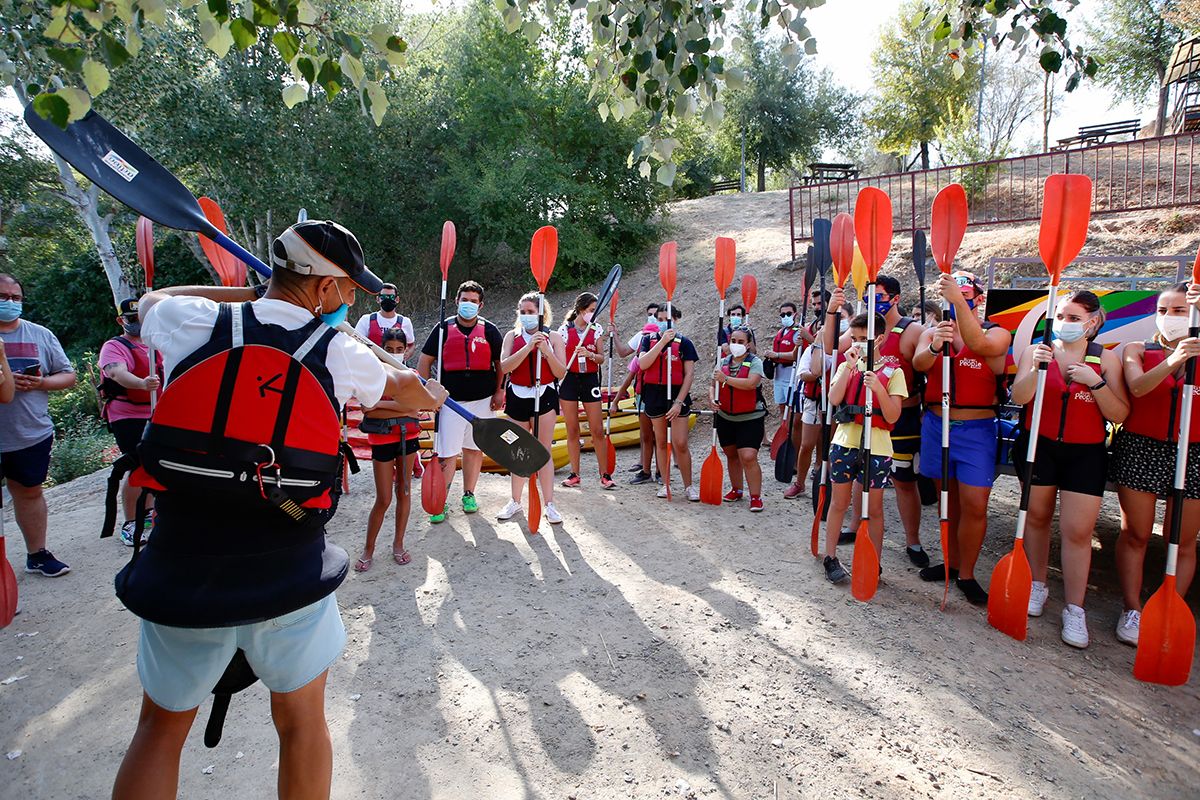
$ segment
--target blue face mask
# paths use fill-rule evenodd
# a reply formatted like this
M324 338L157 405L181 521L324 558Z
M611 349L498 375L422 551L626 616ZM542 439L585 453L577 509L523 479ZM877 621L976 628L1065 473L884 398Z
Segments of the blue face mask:
M458 305L458 315L464 319L473 319L478 315L480 307L478 303L467 301L461 301Z
M0 322L13 322L21 316L24 304L20 301L5 300L0 302Z
M655 321L660 333L666 331L668 327L667 321L663 321Z
M886 316L886 315L893 307L895 303L895 298L886 301L882 300L877 296L875 300L875 309L878 314Z
M947 318L951 320L956 320L956 307L951 303L947 314ZM975 305L975 299L971 299L966 301L969 308L974 309Z
M528 331L534 331L538 326L538 316L535 314L519 314L519 322L523 330Z
M320 317L325 324L335 328L346 322L349 309L349 305L343 301L335 311L326 313L321 313ZM340 288L335 286L338 290L339 299L341 299Z
M791 328L794 324L794 315L781 315L780 320L782 328Z
M741 327L744 319L740 316L730 316L730 328L735 330Z

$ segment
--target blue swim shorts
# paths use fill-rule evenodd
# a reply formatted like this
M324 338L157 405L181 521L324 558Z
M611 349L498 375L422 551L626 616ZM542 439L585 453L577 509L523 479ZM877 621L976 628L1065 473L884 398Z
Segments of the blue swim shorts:
M998 441L997 421L994 417L985 419L952 421L950 427L949 465L951 479L956 479L963 484L981 487L992 487L995 478ZM942 422L940 417L927 410L921 426L920 474L934 480L941 480L941 450Z

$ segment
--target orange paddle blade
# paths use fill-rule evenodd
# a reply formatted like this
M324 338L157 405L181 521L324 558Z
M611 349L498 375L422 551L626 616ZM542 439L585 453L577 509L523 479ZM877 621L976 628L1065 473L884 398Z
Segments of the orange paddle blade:
M880 566L879 554L869 534L867 521L861 519L855 541L851 575L851 591L853 596L861 602L869 602L873 597L878 587ZM867 498L863 497L863 502L867 503Z
M1032 575L1023 547L1023 540L1015 539L1013 551L1000 559L993 571L989 588L988 611L988 621L991 626L1019 641L1024 641L1027 634L1028 608L1032 587Z
M821 509L824 507L826 499L826 487L823 481L818 491L818 497L817 504L812 522L810 547L811 553L814 558L820 558L819 543L819 538L821 518Z
M780 425L773 437L770 447L770 458L773 460L777 459L779 451L790 435L790 426L787 421L783 421Z
M714 281L719 296L723 300L734 277L736 260L736 245L733 239L719 236L716 240L716 252L714 272Z
M611 476L616 472L616 451L615 447L610 436L606 440L607 445L606 450L606 472Z
M844 212L837 215L832 222L831 234L829 242L835 280L838 286L844 288L847 279L850 275L854 256L854 244L855 234L853 217Z
M199 235L200 244L222 283L226 287L246 286L246 265L206 236ZM198 201L208 221L222 233L229 233L223 212L214 200L202 196Z
M529 492L529 512L527 518L528 525L531 535L537 535L540 525L540 520L542 512L538 475L536 471L530 479Z
M889 253L893 235L892 205L889 196L879 188L868 186L861 190L856 201L854 215L855 234L864 258L869 282L875 282L881 268Z
M615 318L616 310L619 298L619 289L615 289L612 296L609 307L610 326L615 323Z
M1200 284L1200 249L1198 249L1197 255L1194 261L1192 276L1192 284Z
M427 514L434 516L442 513L446 500L446 490L445 479L440 459L435 456L426 464L421 483L422 507Z
M744 275L742 279L740 288L742 304L745 306L747 318L757 298L758 290L758 283L756 277L752 275Z
M950 538L949 527L949 522L941 519L940 524L941 550L943 559L944 583L944 592L941 607L941 611L945 609L947 603L950 580L949 573L949 569L946 565L947 554L949 549L949 542Z
M723 479L724 475L720 457L714 445L703 463L700 478L700 502L711 505L720 506L722 502Z
M153 234L153 224L151 220L143 216L139 216L136 226L136 248L137 258L144 271L145 277L145 287L148 289L152 287L154 282L154 257Z
M1062 271L1079 253L1086 240L1091 204L1092 182L1086 175L1072 174L1056 174L1048 177L1045 183L1042 214L1039 237L1039 252L1049 274L1052 285L1057 285Z
M6 627L11 623L16 611L18 600L18 591L15 574L6 556L4 542L4 536L0 533L0 628Z
M440 254L440 268L443 281L447 280L449 268L454 256L456 247L456 227L452 221L448 220L443 224Z
M662 477L666 494L666 498L669 502L673 500L672 495L670 479L671 469L671 461L672 451L670 442L668 440L667 449L666 462L662 469Z
M538 229L532 237L530 251L530 260L531 270L540 291L544 293L556 263L558 247L558 235L555 227L547 225Z
M659 279L668 300L672 298L675 290L677 275L677 243L673 241L662 243L660 248L659 261Z
M1175 575L1167 575L1162 585L1147 602L1142 612L1138 644L1133 670L1134 677L1141 681L1171 686L1182 685L1188 681L1194 654L1196 635L1196 624L1192 612L1178 592Z
M941 189L935 197L931 214L931 228L930 235L932 255L941 272L949 275L956 254L961 244L968 222L968 206L965 190L960 184L954 183Z

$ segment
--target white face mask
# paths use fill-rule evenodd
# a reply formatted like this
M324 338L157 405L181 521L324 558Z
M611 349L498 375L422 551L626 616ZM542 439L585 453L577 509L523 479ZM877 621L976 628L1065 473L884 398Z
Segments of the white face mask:
M535 330L538 326L538 316L535 314L519 314L519 320L520 324L524 330L530 331Z
M845 334L849 327L849 320L845 318L842 318L839 323L839 334Z
M1052 330L1055 336L1065 343L1075 342L1084 337L1085 333L1085 323L1081 322L1073 322L1056 319L1053 323Z
M740 358L745 355L747 348L746 344L738 343L730 343L730 353L735 358Z
M1156 325L1163 338L1168 341L1174 341L1183 338L1188 334L1189 328L1189 320L1187 316L1179 316L1159 315L1156 319Z

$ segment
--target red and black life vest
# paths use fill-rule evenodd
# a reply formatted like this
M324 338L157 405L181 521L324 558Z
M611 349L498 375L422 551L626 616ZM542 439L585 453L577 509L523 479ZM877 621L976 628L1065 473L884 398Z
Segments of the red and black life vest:
M639 371L639 385L646 384L663 386L667 385L667 364L669 359L671 363L670 380L672 386L680 386L683 382L683 364L680 358L680 346L681 338L677 335L675 339L663 350L649 368ZM660 338L660 332L644 335L640 351L643 355L656 345Z
M578 373L597 373L599 369L599 364L588 358L582 357L585 350L594 354L598 352L598 336L595 328L589 325L586 329L582 338L583 344L580 348L580 333L576 325L572 323L566 324L565 351L568 358L575 356L567 366L569 372Z
M1122 426L1124 430L1166 442L1177 442L1182 409L1181 397L1184 386L1182 366L1177 372L1169 374L1148 393L1139 397L1130 394L1131 407L1128 416ZM1143 358L1143 371L1149 371L1162 363L1167 354L1162 345L1156 342L1146 342ZM1200 410L1194 407L1189 435L1189 442L1200 442ZM1193 387L1193 407L1200 392L1200 387Z
M728 384L724 384L719 387L718 402L721 412L727 415L737 415L748 414L765 409L762 399L759 386L749 389L737 389ZM745 378L749 376L751 371L752 359L746 356L736 368L732 370L732 358L724 359L720 370L726 375L736 378Z
M797 326L781 329L775 334L772 346L772 350L776 352L785 352L790 351L796 348L800 328ZM780 364L781 367L793 366L799 361L798 357L789 364Z
M1103 443L1106 437L1106 421L1089 387L1076 382L1067 383L1056 361L1048 363L1043 406L1038 435L1065 443L1086 444ZM1096 342L1088 342L1083 363L1100 372L1101 358L1104 348ZM1033 402L1025 406L1022 424L1025 431L1030 429Z
M367 338L378 346L383 347L383 331L385 330L378 322L379 312L372 312L369 317L368 331ZM405 318L401 315L397 314L397 318L394 327L398 326L402 326Z
M104 401L120 400L135 405L149 406L152 392L142 389L133 389L123 386L113 379L105 376L99 386L101 396ZM138 346L123 336L117 336L110 340L119 343L128 349L134 361L134 366L129 370L135 377L144 378L150 374L148 350L145 346ZM162 355L156 352L156 371L161 381L162 378Z
M485 320L481 317L477 318L476 322L465 334L456 321L457 317L450 317L443 321L445 332L443 351L442 369L448 371L490 371L493 367L494 355L486 335Z
M509 379L512 384L530 388L539 384L543 386L555 384L557 379L543 357L540 374L540 381L537 380L537 363L536 350L531 350L522 362L517 365L509 374ZM515 334L513 338L513 353L524 347L529 340L524 334ZM547 332L544 327L542 332Z
M866 390L862 372L858 370L853 370L848 379L846 393L842 405L853 412L853 421L861 425L865 424L865 410ZM893 428L893 423L886 421L881 411L880 399L877 393L873 393L871 398L872 418L872 427L891 432ZM896 367L885 366L875 370L882 384L886 387Z
M988 358L977 355L966 345L951 357L950 384L949 392L951 408L964 409L993 409L997 407L1004 377L996 375L988 363ZM926 374L927 380L924 398L927 408L940 408L942 400L942 374L941 359L945 357L940 354ZM981 326L985 331L998 326L994 323L984 321Z
M893 366L897 366L902 370L911 396L915 393L916 385L914 370L911 361L903 356L900 345L902 336L907 327L915 321L911 317L906 316L900 318L895 326L890 329L889 335L877 352L878 356L888 359Z
M813 381L802 381L803 385L802 389L804 397L813 400L818 399L821 395L821 377ZM845 362L845 356L843 352L839 351L835 354L831 375L836 373L836 371L841 364ZM821 365L817 365L814 374L821 375Z

